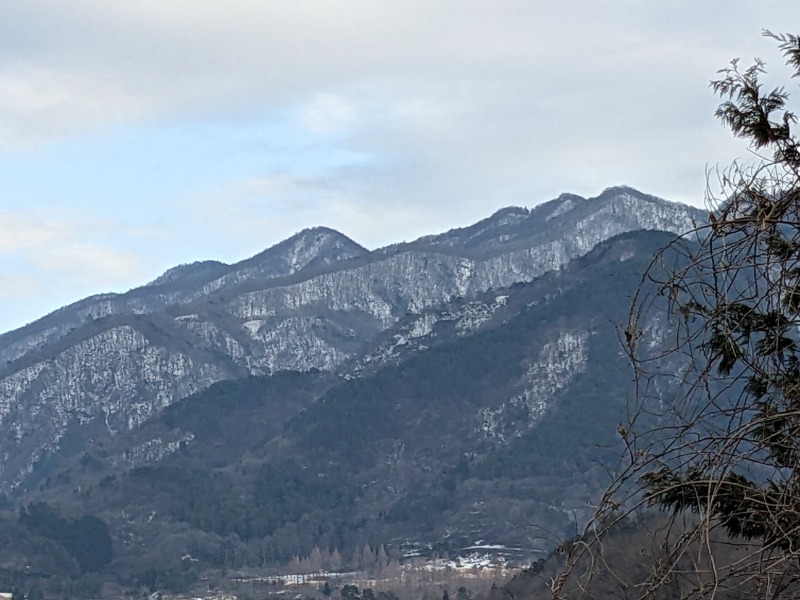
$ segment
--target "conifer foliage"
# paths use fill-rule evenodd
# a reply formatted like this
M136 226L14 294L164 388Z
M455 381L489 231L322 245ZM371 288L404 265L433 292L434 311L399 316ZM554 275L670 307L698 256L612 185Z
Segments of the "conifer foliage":
M711 86L724 100L715 114L738 137L745 139L760 159L756 165L734 166L722 177L723 198L714 202L701 248L686 267L661 283L660 289L681 317L679 348L694 358L688 391L696 412L684 413L681 423L689 434L703 439L703 446L693 445L692 452L667 452L662 468L644 474L648 502L679 512L687 509L714 517L731 536L760 541L766 549L800 553L800 473L797 468L800 457L800 233L800 154L793 128L797 116L786 107L790 97L783 87L765 91L760 80L766 73L764 62L757 61L743 72L735 60ZM800 45L796 36L765 33L777 41L795 78L800 76Z
M722 598L733 597L795 598L800 595L800 225L800 148L790 94L784 87L767 87L767 66L761 59L744 69L736 59L710 85L722 101L715 115L736 137L747 141L752 158L716 173L719 192L708 192L709 221L663 250L654 260L637 294L624 336L636 374L636 395L629 422L617 428L625 447L625 458L592 523L572 547L563 576L552 583L556 595L569 596L565 590L590 586L591 575L608 566L599 561L604 534L644 506L656 507L672 515L672 525L652 534L663 540L646 581L629 582L630 597ZM777 45L793 78L800 78L800 38L765 32ZM667 304L671 322L659 322L657 315Z

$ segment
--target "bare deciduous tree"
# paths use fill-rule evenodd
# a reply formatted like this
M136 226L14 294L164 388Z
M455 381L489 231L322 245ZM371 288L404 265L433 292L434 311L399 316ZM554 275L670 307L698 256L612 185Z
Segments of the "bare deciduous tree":
M553 575L550 586L555 597L608 597L608 589L616 589L614 597L649 598L800 598L800 148L793 129L797 118L789 109L790 94L782 87L766 90L762 82L768 74L760 59L744 70L735 59L710 85L723 101L715 114L734 135L747 141L753 158L716 174L720 191L708 191L709 221L663 250L652 262L635 299L624 337L636 375L636 391L628 421L618 428L626 453L588 528L570 544L562 571ZM640 518L645 506L660 508L666 516L641 525L647 532L647 543L639 539L641 557L635 569L612 563L609 540L620 526ZM797 36L766 33L779 46L794 79L800 77L800 41Z

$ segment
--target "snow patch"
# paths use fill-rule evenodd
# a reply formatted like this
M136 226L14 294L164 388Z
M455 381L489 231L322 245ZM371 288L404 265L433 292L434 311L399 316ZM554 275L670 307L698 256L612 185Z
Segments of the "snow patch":
M575 203L572 199L568 199L563 202L553 211L545 217L545 221L548 222L553 219L566 213L574 208Z
M259 330L265 321L259 320L251 320L243 323L242 326L252 338L256 340L259 339Z

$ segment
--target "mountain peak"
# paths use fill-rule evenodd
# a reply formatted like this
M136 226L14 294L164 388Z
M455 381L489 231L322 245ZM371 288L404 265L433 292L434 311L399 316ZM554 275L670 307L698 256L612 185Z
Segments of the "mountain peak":
M285 262L289 268L289 273L296 271L311 265L321 263L326 264L359 256L368 252L368 250L337 230L322 226L303 229L297 233L248 259L236 264L234 268L250 267L259 263L276 260Z
M314 237L318 239L336 239L345 240L353 245L357 243L344 234L332 228L325 226L312 226L314 227L305 228L286 239L284 242L288 242L300 239L306 239Z
M181 264L170 268L158 277L147 284L148 287L154 287L174 284L188 280L194 280L213 272L223 273L229 266L222 262L213 260L206 260Z
M632 197L653 202L671 204L673 204L659 197L644 193L632 187L625 185L606 187L595 199L601 199L603 200L616 198L622 196Z
M501 219L508 216L513 216L526 217L530 214L530 210L525 207L515 206L510 206L499 209L488 218L487 221L492 220Z
M637 195L644 195L643 193L636 189L632 187L625 184L621 184L619 185L611 186L604 188L600 195L626 193L633 193Z

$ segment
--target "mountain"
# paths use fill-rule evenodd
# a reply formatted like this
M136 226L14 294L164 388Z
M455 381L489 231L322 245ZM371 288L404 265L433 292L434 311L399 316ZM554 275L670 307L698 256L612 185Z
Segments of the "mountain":
M525 523L548 523L563 530L600 483L617 446L613 435L628 389L627 363L619 353L617 324L626 321L630 295L655 249L703 219L702 212L624 188L610 188L594 199L565 195L531 209L509 207L474 225L369 252L335 230L308 229L244 262L229 266L211 261L176 267L147 285L123 294L87 298L0 338L5 365L0 375L0 488L14 504L45 499L76 517L87 511L107 519L119 553L131 566L174 546L181 557L190 545L207 563L218 564L221 543L234 548L242 561L266 563L319 547L352 548L364 543L436 543L452 552L482 538L533 548Z
M254 280L261 282L283 278L305 269L341 262L368 253L365 249L343 235L331 229L319 227L305 230L255 256L234 265L228 265L215 261L207 261L174 267L152 282L123 294L105 294L88 298L63 308L22 328L0 335L0 363L5 364L61 338L73 330L92 321L114 315L148 314L161 311L171 305L187 303L198 298L203 298L218 290L227 290Z

